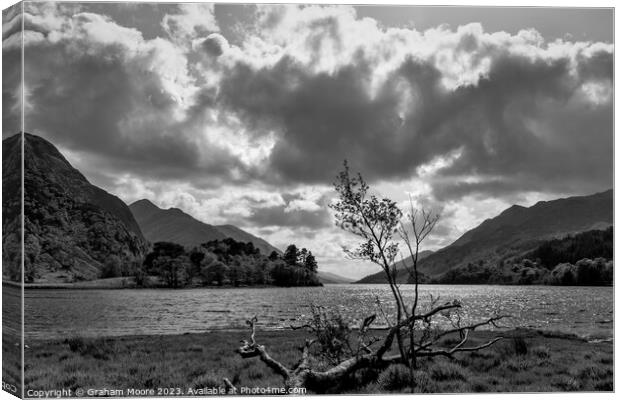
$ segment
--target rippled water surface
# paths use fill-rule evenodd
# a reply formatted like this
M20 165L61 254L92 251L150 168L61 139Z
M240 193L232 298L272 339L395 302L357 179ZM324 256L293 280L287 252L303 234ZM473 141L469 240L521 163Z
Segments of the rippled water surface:
M243 327L245 319L256 314L263 329L281 329L297 323L309 312L309 304L323 305L339 311L354 323L358 318L377 312L376 297L380 299L389 313L391 294L387 285L328 285L318 288L239 288L235 289L139 290L25 290L25 333L27 338L62 338L73 335L88 336L109 336L141 334L171 334ZM613 336L613 287L484 286L450 285L424 285L419 288L423 305L428 305L430 295L439 296L442 302L458 299L463 303L464 320L477 321L494 313L509 314L513 317L504 323L508 327L519 326L562 331L592 338L609 338ZM413 298L413 286L402 285L404 297Z

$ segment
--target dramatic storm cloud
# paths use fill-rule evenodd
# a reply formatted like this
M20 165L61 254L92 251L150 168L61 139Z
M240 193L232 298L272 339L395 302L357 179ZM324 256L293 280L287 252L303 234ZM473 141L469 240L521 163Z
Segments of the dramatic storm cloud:
M456 151L460 155L438 173L438 178L476 178L465 186L460 179L439 179L437 185L442 196L459 195L471 191L543 189L551 182L561 190L609 185L611 181L611 95L612 59L611 46L602 44L556 42L547 44L535 31L525 30L514 36L503 33L485 33L480 25L473 24L458 28L455 32L441 29L424 32L396 29L380 30L373 21L357 21L353 15L336 10L330 13L321 9L296 11L293 25L286 12L265 16L268 21L264 41L271 39L280 44L278 56L261 64L258 60L237 62L222 80L220 96L222 103L236 111L255 132L275 130L279 137L269 160L271 171L286 181L327 182L343 158L348 158L354 166L376 179L399 179L414 175L417 167ZM288 33L277 32L285 27Z
M328 206L332 198L331 183L345 158L381 192L405 205L409 198L442 211L444 218L429 243L436 248L450 243L465 231L517 201L523 205L560 196L591 193L611 188L613 156L613 62L612 25L604 10L582 10L582 24L600 21L589 38L587 27L571 33L572 13L563 26L560 15L544 9L519 11L524 21L538 21L539 26L521 25L505 12L506 32L496 27L502 19L497 10L478 10L479 19L459 19L458 9L445 10L450 26L434 23L432 10L400 7L397 14L386 8L263 6L74 4L27 3L24 16L25 72L24 96L25 130L48 138L92 181L129 202L146 196L163 207L179 207L209 223L235 223L280 246L299 241L316 253L328 271L343 263L340 248L354 239L335 229ZM20 14L8 12L4 14L3 53L5 58L3 88L3 136L19 131L20 85L18 65L22 38ZM397 22L403 15L429 15L421 30ZM360 277L372 267L354 268L347 263L343 274Z

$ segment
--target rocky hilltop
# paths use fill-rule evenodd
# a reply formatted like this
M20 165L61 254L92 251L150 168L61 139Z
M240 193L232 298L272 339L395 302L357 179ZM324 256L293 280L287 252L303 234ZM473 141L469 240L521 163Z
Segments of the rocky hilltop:
M138 223L147 240L154 243L163 241L177 243L189 248L214 240L222 240L226 238L231 238L238 242L246 243L250 242L266 256L275 251L280 254L281 251L264 240L249 233L233 225L211 225L198 220L180 209L176 208L163 209L158 207L146 198L132 203L129 207Z

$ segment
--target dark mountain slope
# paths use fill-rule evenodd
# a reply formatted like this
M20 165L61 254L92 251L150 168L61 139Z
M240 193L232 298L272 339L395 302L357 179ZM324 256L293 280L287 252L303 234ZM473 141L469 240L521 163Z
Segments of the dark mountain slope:
M21 197L22 193L21 184L21 151L21 133L2 140L2 161L3 165L2 182L2 277L14 281L21 281Z
M77 169L73 168L60 152L51 143L40 137L25 133L25 170L26 174L45 176L49 183L59 185L67 195L73 196L75 202L91 203L119 218L127 228L139 238L143 238L142 233L137 223L127 205L117 197L96 186L92 185Z
M187 247L191 247L212 240L221 240L227 237L211 225L205 224L199 221L177 208L171 208L167 210L160 209L148 200L140 200L133 203L129 206L140 226L147 240L153 243L164 241L180 244Z
M147 239L153 243L163 241L177 243L189 248L214 240L222 240L229 237L239 242L250 242L264 254L268 255L273 251L280 253L278 249L261 239L233 225L225 225L215 226L201 222L177 208L172 208L165 210L158 207L148 200L144 199L132 203L129 208L133 213Z
M435 282L445 284L521 284L582 285L611 285L613 281L613 237L613 227L609 226L606 230L593 230L550 240L544 240L532 251L509 258L504 258L497 264L488 264L470 263L466 265L451 269L439 277Z
M462 267L471 263L493 265L502 260L533 250L541 241L596 229L603 229L613 224L613 190L586 196L577 196L538 203L528 208L516 205L507 209L496 217L486 220L477 227L467 232L450 245L425 258L420 264L420 271L429 276L436 277L452 269Z
M587 196L579 196L547 201L542 201L529 208L515 205L509 208L496 217L485 221L475 229L470 230L452 244L451 246L464 246L483 242L497 244L506 242L536 238L552 237L594 229L603 228L613 223L613 190L603 192Z
M100 277L104 264L113 262L127 271L133 263L140 260L146 249L146 244L139 227L128 208L120 199L93 185L63 157L61 153L49 142L35 135L24 134L24 150L25 266L25 281L41 281L56 282L94 279ZM3 170L10 176L20 175L19 168L3 160ZM3 142L3 146L11 146L10 137Z
M595 229L603 229L613 224L613 190L586 196L579 196L537 203L529 208L513 206L503 212L496 217L485 221L477 227L467 232L453 243L424 260L421 264L421 271L434 277L456 267L477 262L493 263L501 259L530 250L537 246L541 241Z

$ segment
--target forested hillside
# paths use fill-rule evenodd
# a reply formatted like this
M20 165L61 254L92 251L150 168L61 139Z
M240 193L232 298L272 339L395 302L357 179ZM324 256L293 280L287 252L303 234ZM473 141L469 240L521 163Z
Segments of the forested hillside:
M613 227L604 230L594 230L542 242L533 250L522 256L502 259L496 264L484 263L469 263L467 266L451 270L432 281L436 283L455 284L538 284L561 285L609 285L613 283Z

